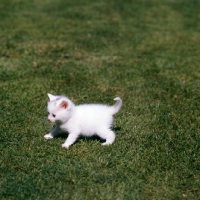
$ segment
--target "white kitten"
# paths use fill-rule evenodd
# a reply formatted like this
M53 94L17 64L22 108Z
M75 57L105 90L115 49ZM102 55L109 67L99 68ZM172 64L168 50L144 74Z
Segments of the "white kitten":
M64 96L56 96L48 94L50 101L48 104L48 119L52 122L56 124L56 127L48 134L44 136L46 139L50 139L63 132L68 132L69 134L67 139L62 146L63 147L68 149L76 140L80 135L86 136L90 136L97 135L107 141L101 145L108 145L113 143L115 139L115 134L110 128L113 122L113 115L119 111L122 105L122 100L118 97L114 99L118 102L113 106L109 106L97 104L87 104L75 106L71 100Z

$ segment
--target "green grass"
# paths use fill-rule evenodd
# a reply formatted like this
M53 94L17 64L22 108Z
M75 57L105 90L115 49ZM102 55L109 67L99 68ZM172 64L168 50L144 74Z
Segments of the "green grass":
M78 200L95 199L132 199L200 199L200 193L200 55L200 2L196 0L167 0L163 1L155 0L96 0L57 0L30 1L20 0L1 0L0 5L0 92L1 103L0 112L0 150L1 154L0 165L0 199L74 199ZM101 103L110 105L114 103L113 98L119 95L123 100L123 106L121 110L115 117L114 128L117 136L114 144L108 147L101 146L99 140L82 138L68 150L63 150L61 145L66 138L59 138L51 140L46 140L42 137L51 130L52 126L47 120L46 106L48 101L47 93L58 94L65 94L77 104L88 103Z

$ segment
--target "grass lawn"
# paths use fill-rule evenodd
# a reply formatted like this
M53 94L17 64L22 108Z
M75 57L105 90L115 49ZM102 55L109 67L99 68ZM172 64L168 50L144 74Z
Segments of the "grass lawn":
M157 199L200 199L200 193L200 44L200 1L196 0L94 0L31 0L0 0L0 7L0 115L0 200L18 199L30 199L39 200L43 199L102 200L128 200L136 199L140 200ZM107 147L101 146L98 138L81 138L67 151L60 146L65 140L66 136L46 141L43 136L51 130L52 125L47 119L47 93L58 94L65 94L77 104L92 103L114 104L113 98L120 96L123 101L123 106L119 113L115 115L114 129L117 136L113 145Z

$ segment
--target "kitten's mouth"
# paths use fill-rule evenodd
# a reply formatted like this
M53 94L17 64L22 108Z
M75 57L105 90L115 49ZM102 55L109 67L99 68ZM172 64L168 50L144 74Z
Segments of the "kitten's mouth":
M48 120L52 123L55 123L55 121Z

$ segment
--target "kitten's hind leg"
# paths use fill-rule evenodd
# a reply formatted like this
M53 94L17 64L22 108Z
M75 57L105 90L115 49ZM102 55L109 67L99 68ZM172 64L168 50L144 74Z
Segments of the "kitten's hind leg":
M60 129L56 126L51 132L45 135L44 136L45 139L51 139L55 137L56 136L61 133Z
M96 134L107 141L103 143L101 144L103 145L109 145L113 143L115 139L115 134L112 130L108 129L103 129L105 130L102 130Z

